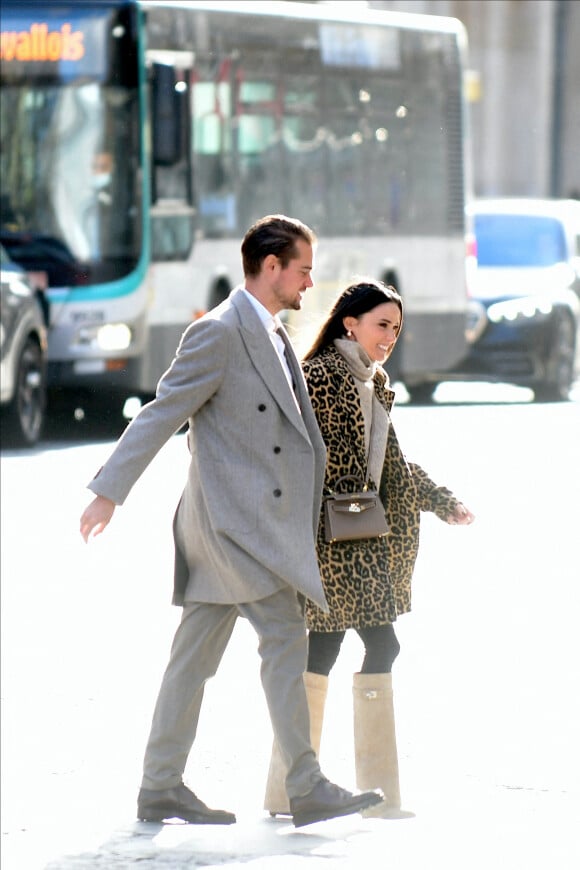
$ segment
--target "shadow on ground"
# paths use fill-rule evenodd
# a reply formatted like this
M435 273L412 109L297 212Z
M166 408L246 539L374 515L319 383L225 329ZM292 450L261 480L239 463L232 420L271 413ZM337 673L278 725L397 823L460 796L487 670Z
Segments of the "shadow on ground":
M273 870L300 866L308 860L309 869L328 867L329 859L337 860L341 865L350 858L354 859L353 850L360 856L360 845L369 837L368 823L357 816L312 825L307 829L296 830L289 819L265 819L225 827L172 824L135 823L124 830L117 831L94 851L60 857L47 863L45 870L123 870L134 866L140 870L183 870L201 867L207 868L219 866L230 867L248 865L255 870Z

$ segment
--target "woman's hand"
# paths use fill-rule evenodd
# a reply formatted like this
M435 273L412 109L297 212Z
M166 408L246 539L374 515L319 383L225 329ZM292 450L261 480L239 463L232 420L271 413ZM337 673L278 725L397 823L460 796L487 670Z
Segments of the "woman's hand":
M448 524L461 525L468 525L474 522L475 516L461 503L459 503L453 512L448 516L447 521Z

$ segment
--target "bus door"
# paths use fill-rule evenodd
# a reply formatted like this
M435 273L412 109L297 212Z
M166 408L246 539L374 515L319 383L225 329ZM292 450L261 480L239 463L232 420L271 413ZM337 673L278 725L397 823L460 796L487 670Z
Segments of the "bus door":
M193 244L195 211L193 205L191 150L190 78L194 60L194 53L185 51L149 50L146 54L148 70L150 108L151 178L151 249L153 262L166 262L187 259Z

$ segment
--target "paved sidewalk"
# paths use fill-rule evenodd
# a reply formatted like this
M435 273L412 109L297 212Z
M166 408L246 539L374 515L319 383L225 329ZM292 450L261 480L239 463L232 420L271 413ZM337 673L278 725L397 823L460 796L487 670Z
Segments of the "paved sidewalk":
M20 861L10 852L2 862L3 870L34 870L41 866L48 870L170 870L219 867L264 870L383 870L535 870L578 870L580 859L577 832L580 804L564 794L485 787L482 783L449 781L445 792L425 796L414 818L399 820L364 820L357 816L321 823L297 831L289 822L242 815L237 825L225 828L134 823L121 824L98 842L87 837L85 846L54 858L44 865ZM66 819L59 834L66 840Z
M485 720L483 707L469 710L473 697L460 679L411 684L403 661L396 691L403 805L416 815L400 820L363 819L357 815L295 830L289 820L273 820L261 809L271 736L254 660L255 643L249 627L240 622L221 673L207 685L195 763L188 768L188 780L209 805L236 811L238 823L232 826L155 825L135 822L135 804L141 752L148 724L146 708L155 695L156 677L142 676L150 685L150 700L134 712L127 700L140 694L128 684L125 699L103 696L103 710L95 702L75 714L71 693L63 699L63 718L53 732L46 728L51 717L37 718L38 733L47 741L46 753L64 752L63 734L70 740L70 758L50 759L54 769L39 769L38 779L25 784L14 807L10 804L2 830L2 870L191 870L195 868L238 868L242 870L519 870L576 870L580 867L580 783L576 780L577 760L566 754L574 743L572 726L550 745L537 743L535 734L517 730L515 741L507 719L500 717L501 701ZM341 784L354 789L349 695L352 669L360 654L355 638L346 645L329 689L321 761L325 773ZM109 721L112 708L120 711L121 720ZM72 768L84 755L85 767ZM113 771L116 778L111 788L107 780ZM97 756L91 761L88 746Z
M577 581L577 445L567 420L571 409L553 405L549 430L536 429L543 409L531 406L521 443L531 459L527 464L513 448L473 465L465 499L475 508L469 489L479 493L476 524L460 531L426 516L415 583L415 611L396 623L402 650L393 672L403 805L416 816L391 822L350 817L295 830L289 822L269 819L262 806L272 735L260 682L257 640L246 622L240 620L215 678L207 683L200 727L185 779L208 805L237 812L238 825L226 827L144 825L134 821L142 758L156 695L180 611L168 605L172 541L166 505L176 503L182 488L184 441L175 439L135 498L102 538L85 548L76 529L87 494L76 489L89 468L98 467L102 449L55 451L38 483L38 465L31 465L42 522L30 513L31 488L22 485L20 460L3 461L2 488L12 507L2 517L2 789L1 870L321 870L580 870L580 695L578 690L580 587ZM331 675L321 746L321 765L326 775L346 788L355 788L352 727L352 675L361 666L361 641L351 632ZM464 411L457 429L470 451L480 436L484 451L498 439L490 408ZM455 451L451 438L430 438L433 457L419 453L427 468L452 465L444 450ZM531 475L540 450L557 428L560 442L542 473ZM406 440L425 440L420 416L410 413ZM502 437L507 441L513 417L501 411ZM565 481L556 506L553 481ZM75 484L63 485L64 463Z

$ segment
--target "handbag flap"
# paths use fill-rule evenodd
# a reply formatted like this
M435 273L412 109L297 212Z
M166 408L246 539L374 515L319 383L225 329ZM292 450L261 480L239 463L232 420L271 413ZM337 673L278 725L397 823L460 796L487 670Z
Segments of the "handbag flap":
M377 497L375 493L368 494L366 493L353 493L346 495L336 495L328 500L329 506L334 512L357 513L361 513L374 508L377 503Z

